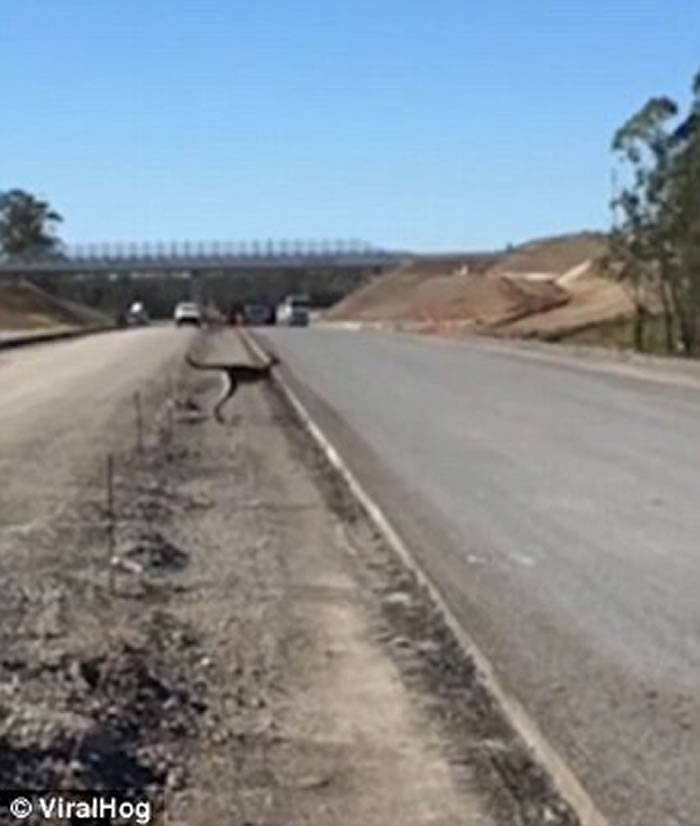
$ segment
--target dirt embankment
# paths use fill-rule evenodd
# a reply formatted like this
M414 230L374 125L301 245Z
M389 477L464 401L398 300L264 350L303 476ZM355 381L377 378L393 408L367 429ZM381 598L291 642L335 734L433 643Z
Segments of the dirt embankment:
M586 261L596 259L607 252L606 236L602 233L594 232L584 232L580 233L537 239L515 247L502 256L492 269L492 273L521 274L535 274L539 273L559 276Z
M475 254L432 256L423 256L364 285L331 308L324 316L329 320L352 319L378 320L385 319L401 319L415 317L422 312L425 296L415 295L425 289L433 289L452 274L468 272L479 275L485 272L499 259L496 254ZM443 284L449 292L449 285Z
M505 326L496 332L508 336L523 338L538 338L544 340L562 340L582 331L629 320L633 313L633 305L629 293L623 284L609 276L597 262L584 262L584 268L577 276L568 280L566 274L555 283L566 292L568 299L560 306L551 308L544 312L535 312Z
M537 240L494 255L423 257L366 285L331 309L324 317L329 321L353 321L372 324L388 324L403 328L441 332L472 330L503 336L561 339L585 329L631 318L633 305L623 285L606 270L603 263L608 248L603 233L581 233Z
M80 327L109 325L113 320L97 310L71 302L56 298L27 281L9 282L0 282L0 330L46 330L59 327Z

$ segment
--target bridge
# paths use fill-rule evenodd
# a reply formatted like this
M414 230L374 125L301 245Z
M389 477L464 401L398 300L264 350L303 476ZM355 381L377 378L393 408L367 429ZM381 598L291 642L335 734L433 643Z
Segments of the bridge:
M389 251L358 240L314 241L268 241L245 242L102 243L98 244L64 245L48 254L0 258L0 277L17 277L48 274L65 275L92 275L188 273L193 274L212 272L230 273L263 270L383 270L397 265L411 256L404 252Z

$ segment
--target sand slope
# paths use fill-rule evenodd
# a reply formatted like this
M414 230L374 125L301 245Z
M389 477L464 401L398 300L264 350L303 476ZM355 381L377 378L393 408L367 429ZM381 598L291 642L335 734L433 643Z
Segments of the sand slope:
M599 324L631 317L633 306L623 286L606 271L603 262L608 248L603 233L584 232L576 234L535 240L502 253L474 255L424 256L363 286L336 305L325 315L328 320L389 323L430 328L461 326L511 336L555 339Z
M38 330L61 326L86 326L107 324L113 321L104 314L88 307L54 297L27 281L0 282L0 330Z

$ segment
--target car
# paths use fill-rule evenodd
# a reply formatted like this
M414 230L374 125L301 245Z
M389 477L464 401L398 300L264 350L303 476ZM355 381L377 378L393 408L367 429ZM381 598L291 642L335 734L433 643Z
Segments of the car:
M195 302L181 302L176 305L174 312L174 321L177 327L185 325L201 326L203 319L202 311L200 305Z
M270 305L263 303L249 303L244 306L243 312L243 316L247 325L256 326L268 325L274 323L275 317L274 310Z
M307 326L309 322L309 298L304 295L299 294L287 296L277 309L277 323L290 326Z
M143 326L149 324L149 317L147 312L143 303L139 301L135 301L130 306L126 313L125 320L127 326Z

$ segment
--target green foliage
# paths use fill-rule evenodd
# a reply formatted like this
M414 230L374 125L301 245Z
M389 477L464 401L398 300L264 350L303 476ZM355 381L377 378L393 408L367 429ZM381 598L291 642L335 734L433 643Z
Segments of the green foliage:
M0 252L7 256L44 256L58 248L59 240L55 234L55 226L62 221L61 217L48 203L23 190L15 189L0 193Z
M634 319L619 319L602 324L596 324L586 329L577 331L564 337L560 340L568 344L584 346L601 347L623 352L635 349L635 340L637 333L637 327ZM662 355L668 354L665 324L663 317L654 316L645 320L644 329L644 351L649 354Z
M614 223L611 239L613 257L622 265L624 282L630 290L637 310L633 343L639 349L644 349L644 332L651 296L655 297L663 308L666 348L670 353L680 347L687 355L696 354L700 340L700 124L700 72L693 82L694 97L690 111L681 124L673 127L672 121L679 113L677 104L666 97L653 98L615 133L612 146L626 175L626 184L613 200Z

